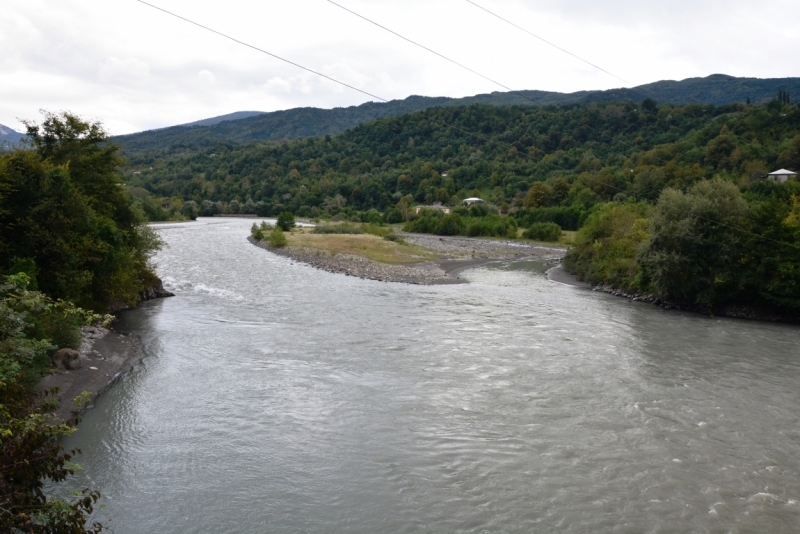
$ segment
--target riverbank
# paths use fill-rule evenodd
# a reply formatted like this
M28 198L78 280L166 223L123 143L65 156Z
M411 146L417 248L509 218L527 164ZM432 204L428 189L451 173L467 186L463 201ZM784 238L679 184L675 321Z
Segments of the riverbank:
M50 413L57 421L67 421L91 408L96 398L107 391L138 363L141 358L140 341L136 336L121 334L110 329L99 326L86 326L81 329L82 341L78 351L80 368L70 370L59 370L55 373L42 378L37 387L37 391L43 391L57 387L59 391L56 397L59 401L58 409ZM172 297L175 295L165 289L161 280L156 278L150 286L139 292L139 303L156 299ZM109 306L108 313L116 313L132 308L123 302L118 302ZM78 405L76 400L79 396L83 397ZM87 392L89 398L83 398Z
M608 286L600 285L594 286L581 280L576 276L568 272L560 264L547 272L548 278L552 281L624 298L631 302L641 302L660 307L667 311L685 311L704 315L779 323L800 324L800 317L785 315L766 309L738 304L729 305L712 311L705 308L682 306L674 301L653 295L634 292L628 292Z
M367 256L369 247L394 245L394 243L379 240L373 236L361 236L365 252L361 255L353 253L341 253L320 248L310 248L293 241L291 234L289 246L279 248L270 246L266 241L257 241L252 237L247 238L252 244L274 253L328 272L348 275L371 280L422 285L457 284L465 282L456 275L463 270L484 265L492 262L529 259L558 262L567 250L561 248L540 246L532 243L470 238L399 233L404 242L421 248L420 254L416 255L417 261L401 264L376 261Z
M97 326L91 326L82 328L83 340L78 350L81 366L74 370L62 370L44 377L38 385L38 392L57 387L59 391L56 397L59 401L58 409L50 413L57 421L66 421L90 408L97 397L107 391L138 363L141 358L140 341L136 336L121 334L109 329ZM80 405L76 404L75 399L87 393L90 395Z

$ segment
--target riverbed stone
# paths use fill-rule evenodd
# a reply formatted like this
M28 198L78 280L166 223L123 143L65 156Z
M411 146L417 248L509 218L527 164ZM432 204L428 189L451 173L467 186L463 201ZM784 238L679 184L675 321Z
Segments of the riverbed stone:
M79 353L73 349L65 348L59 350L53 354L52 359L53 364L59 369L66 370L75 370L80 369L82 365Z

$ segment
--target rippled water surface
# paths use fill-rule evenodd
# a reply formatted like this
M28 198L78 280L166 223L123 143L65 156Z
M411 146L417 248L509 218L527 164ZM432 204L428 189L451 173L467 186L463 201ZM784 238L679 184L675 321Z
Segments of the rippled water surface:
M159 255L159 272L178 297L149 303L125 316L123 327L140 335L147 354L141 366L98 402L67 446L80 446L85 470L70 484L100 489L115 533L364 532L797 532L800 528L800 359L797 327L682 314L549 282L538 264L493 265L461 273L471 284L425 287L368 281L322 272L256 248L245 241L251 221L216 219L159 228L170 247Z

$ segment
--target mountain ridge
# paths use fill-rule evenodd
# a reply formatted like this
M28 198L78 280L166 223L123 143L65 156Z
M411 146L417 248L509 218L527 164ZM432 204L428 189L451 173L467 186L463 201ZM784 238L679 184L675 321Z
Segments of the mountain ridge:
M774 98L779 90L787 91L791 94L800 95L800 78L739 78L722 74L715 74L702 78L698 77L681 80L664 80L631 88L563 93L534 90L481 94L462 98L411 96L405 99L382 103L370 102L356 106L328 109L306 107L270 112L239 112L186 124L111 138L129 152L224 142L278 141L337 134L363 123L382 118L401 115L439 106L458 107L479 104L498 106L531 105L565 105L596 102L623 101L641 101L650 97L659 103L676 104L707 104L722 105L739 102L761 103ZM240 119L245 114L252 114Z

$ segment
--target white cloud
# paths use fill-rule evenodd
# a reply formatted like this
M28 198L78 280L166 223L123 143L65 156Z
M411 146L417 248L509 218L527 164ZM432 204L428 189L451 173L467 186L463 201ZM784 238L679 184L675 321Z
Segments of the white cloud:
M39 109L68 110L102 120L113 133L124 133L190 121L239 110L274 110L302 106L332 107L358 104L371 98L132 1L74 0L5 0L0 22L0 122L20 130L19 118L37 118ZM792 61L790 51L800 47L800 32L785 32L776 38L773 27L798 27L800 12L790 0L676 0L669 2L650 0L475 0L486 7L637 85L663 79L679 79L721 72L741 76L772 77L800 76L800 64ZM246 0L229 0L224 5L208 0L153 0L155 4L388 100L415 94L456 97L501 90L495 85L403 41L322 0L259 3ZM340 0L345 5L512 88L569 91L618 87L623 83L503 23L462 0Z
M206 84L216 84L216 78L213 73L208 70L204 69L199 72L197 76L200 81Z

